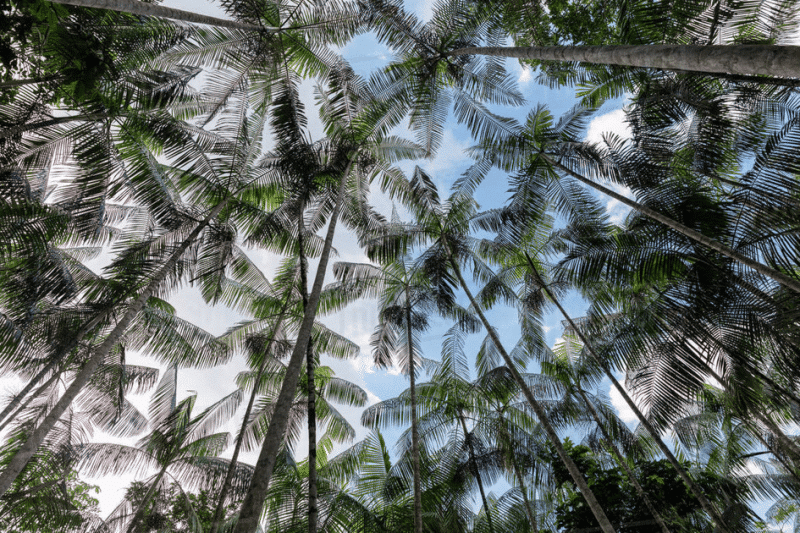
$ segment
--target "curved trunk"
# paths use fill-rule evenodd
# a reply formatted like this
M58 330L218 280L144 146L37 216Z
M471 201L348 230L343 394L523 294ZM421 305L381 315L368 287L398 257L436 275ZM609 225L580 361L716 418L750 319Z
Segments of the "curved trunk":
M465 440L468 446L469 458L473 471L473 475L475 475L478 485L483 507L486 513L489 533L494 533L494 529L490 511L486 497L481 475L480 474L475 456L474 447L464 419L461 413L459 413L459 419L465 436Z
M132 519L127 529L127 533L136 533L137 529L137 525L141 522L145 515L147 505L154 494L158 485L165 474L167 467L165 466L158 474L156 478L150 486L142 501L140 503L137 510Z
M324 280L336 225L344 198L347 179L352 163L349 163L343 173L337 194L336 203L332 212L324 244L308 304L286 372L284 380L270 420L267 432L255 469L252 482L244 501L234 533L255 533L257 528L269 484L280 447L284 439L290 412L296 390L306 348L309 341Z
M796 78L800 72L800 46L760 45L607 45L601 46L498 47L465 47L448 52L447 56L468 55L482 55L535 60L578 62L635 67L697 72L715 74L730 74L743 76L760 75L771 77Z
M526 253L526 258L532 271L538 279L543 290L558 308L561 313L576 333L592 358L603 371L606 376L621 395L630 409L634 412L637 418L673 467L679 476L690 489L704 510L714 521L718 529L724 533L731 533L717 508L706 498L701 489L688 474L671 451L665 444L656 430L650 423L594 350L590 342L577 327L573 320L566 312L541 278L530 257Z
M625 471L632 485L663 533L671 533L664 522L661 516L646 493L626 461L614 445L597 411L581 388L577 383L576 388L580 397L589 410L593 418L597 424L610 450L618 462Z
M213 218L217 216L228 203L227 199L216 205L207 216L189 235L171 255L168 260L129 307L108 336L95 350L90 359L85 363L63 395L40 424L30 435L11 459L7 467L0 475L0 496L5 493L36 451L71 403L89 381L110 351L123 335L129 325L142 309L150 297L159 287L173 269L182 255L197 238Z
M414 533L422 533L423 529L422 519L421 486L419 445L419 434L418 429L415 373L411 321L411 311L409 297L409 288L407 284L405 288L406 300L406 325L410 387L411 417L412 441L413 496L414 506Z
M55 3L95 9L104 9L144 16L164 18L192 23L246 30L261 30L270 29L261 26L213 17L154 4L147 3L137 0L51 0Z
M585 479L575 463L567 454L543 407L537 400L514 365L513 361L505 349L471 293L455 261L451 256L450 261L461 286L486 329L493 343L501 355L515 382L521 389L526 399L534 411L550 442L556 450L558 456L567 469L573 481L579 489L601 529L605 533L614 533L615 531Z
M703 245L731 259L749 267L794 291L800 294L800 281L743 255L714 239L707 237L696 231L652 209L600 185L562 165L545 154L541 154L544 160L581 182L602 193L615 199L650 218L663 224L693 241Z
M212 520L210 533L218 533L224 519L224 503L233 481L233 477L243 442L244 436L253 406L258 393L258 384L266 366L268 353L269 353L286 314L291 297L291 286L278 316L269 341L265 349L264 359L258 369L253 390L251 394L245 411L240 429L235 445L234 450L218 500Z

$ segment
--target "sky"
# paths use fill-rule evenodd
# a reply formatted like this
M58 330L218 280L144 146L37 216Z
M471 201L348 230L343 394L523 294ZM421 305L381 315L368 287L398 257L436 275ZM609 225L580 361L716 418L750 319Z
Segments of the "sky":
M375 301L358 301L339 314L319 319L326 325L360 345L361 354L353 360L340 361L325 357L322 362L332 367L338 377L354 382L367 391L370 404L396 396L408 387L408 381L397 369L381 370L374 367L371 358L370 337L377 323L377 305ZM457 124L451 116L445 126L444 142L436 157L430 160L404 162L398 165L408 174L418 164L433 177L441 196L447 196L451 183L473 163L465 151L474 143L465 127ZM229 363L210 370L180 369L178 382L179 400L194 391L199 391L195 413L235 390L235 375L247 368L242 357L236 355ZM218 336L236 323L247 318L222 306L208 307L196 290L184 288L169 298L180 316ZM536 82L535 73L520 67L516 61L510 59L506 66L515 77L528 102L525 107L500 110L504 114L520 119L539 102L546 104L556 118L575 104L573 90L552 90ZM368 34L354 40L340 51L359 74L366 75L391 59L389 51ZM624 98L605 104L590 122L585 134L586 140L600 142L604 133L611 132L622 137L630 137L623 110ZM107 515L120 500L127 486L134 479L131 475L112 478L92 478L86 480L100 486L101 516ZM505 176L495 169L475 193L481 208L499 207L507 199ZM515 309L498 309L490 312L490 317L508 344L515 344L518 327ZM332 261L368 261L352 235L340 231L334 244L339 255ZM443 332L451 325L439 320L423 336L423 349L426 357L438 360ZM215 5L199 0L166 0L163 5L224 18L224 12ZM322 137L321 123L312 110L313 81L305 81L301 89L301 97L306 101L310 132L314 140ZM545 315L543 324L548 344L554 346L562 335L561 317L554 308ZM610 390L608 380L601 383L599 392L609 396L612 404L625 422L634 423L635 417L615 390ZM249 250L250 257L269 274L276 266L276 256L257 250ZM576 294L571 294L562 302L572 317L583 316L587 304ZM604 199L606 207L613 223L622 223L628 209L614 199ZM369 433L359 422L361 409L339 407L355 428L359 440ZM424 21L431 16L431 3L423 0L408 0L405 5ZM394 204L386 196L375 192L372 199L378 210L388 216ZM128 354L129 363L159 366L153 360L137 354ZM142 412L147 413L148 393L129 398ZM469 337L467 353L475 353L483 337L483 333ZM94 441L130 443L132 439L116 439L97 433ZM243 410L243 406L226 429L235 435ZM244 453L241 460L254 464L258 452ZM0 383L7 390L18 388L19 383L6 379ZM295 452L298 458L305 457L306 447L302 440ZM385 431L388 441L393 442L400 431ZM91 264L98 273L105 257ZM618 186L613 186L619 193L629 193ZM222 455L229 458L232 449Z

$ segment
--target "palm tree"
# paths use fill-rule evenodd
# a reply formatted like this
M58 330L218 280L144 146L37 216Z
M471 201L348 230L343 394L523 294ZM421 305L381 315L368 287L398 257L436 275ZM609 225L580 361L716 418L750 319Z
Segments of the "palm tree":
M472 251L472 240L468 235L469 226L475 217L475 201L464 192L469 190L470 180L462 181L458 190L450 196L445 205L441 203L432 181L420 171L411 184L411 208L416 220L406 231L407 239L413 239L417 242L434 241L417 259L421 267L443 294L450 292L452 283L460 286L470 302L470 311L475 314L486 329L491 342L499 353L517 385L534 411L548 438L572 477L604 532L609 533L614 530L576 465L566 453L555 429L549 420L546 411L520 373L514 361L504 347L472 292L461 271L461 265L471 262L476 278L493 279L491 271ZM392 257L392 247L381 247L372 253L377 256ZM397 237L390 235L388 241L397 241Z
M71 340L70 349L99 324L107 320L117 305L135 295L110 331L83 364L72 383L47 416L21 447L0 476L0 493L4 492L33 454L57 420L89 381L112 348L116 345L153 295L165 289L162 285L168 278L172 286L187 269L182 261L185 254L221 215L225 218L244 215L245 219L253 217L253 202L260 208L268 207L272 191L261 188L258 181L260 177L252 168L251 163L263 134L264 116L254 115L251 119L240 113L233 124L221 123L228 133L233 128L234 141L213 147L224 152L217 157L210 158L200 139L183 139L188 142L177 162L178 166L186 165L185 170L156 165L154 156L140 144L134 134L126 140L132 165L128 168L130 181L143 186L135 191L139 200L150 208L148 213L168 229L129 248L107 268L113 279L129 280L127 284L112 283L105 285L96 297L103 310L88 320ZM173 194L174 189L183 189L189 199L195 200L197 205L212 204L204 216L178 203ZM250 195L247 200L250 204L240 203L236 195ZM197 158L189 164L189 152ZM230 209L238 203L241 210ZM239 106L246 106L246 102L240 99Z
M154 467L158 471L151 479L147 491L127 524L126 530L131 533L140 529L151 499L160 485L166 477L194 486L208 485L219 473L216 457L227 445L229 437L228 433L212 433L222 424L228 421L240 404L243 395L241 390L237 390L216 402L194 418L192 412L196 399L196 393L177 403L177 367L173 366L165 372L151 400L150 407L150 421L151 431L134 446L115 444L86 444L80 448L78 468L90 475L116 475L132 470L140 473Z
M381 368L392 366L394 362L409 376L410 383L409 394L412 443L411 448L414 502L414 533L421 533L423 528L422 513L422 495L420 467L420 441L417 412L416 378L417 368L421 361L419 333L426 330L429 324L428 313L433 310L451 314L455 303L450 294L436 294L423 273L414 267L410 256L403 254L381 267L366 264L338 263L334 264L334 275L360 294L379 298L379 322L372 339L374 363ZM361 422L369 426L374 426L376 420L365 411ZM399 221L393 220L394 225L399 225Z
M318 177L329 182L335 180L337 191L333 199L328 226L314 281L309 294L306 310L287 369L286 377L283 383L256 467L256 472L235 529L235 533L254 533L257 527L260 513L277 453L288 423L289 412L316 314L337 223L340 216L355 230L375 224L374 215L366 203L366 179L382 174L385 188L389 188L397 174L382 161L385 156L389 160L417 155L418 151L412 143L386 136L385 129L393 125L382 122L383 118L366 94L354 74L346 66L339 70L333 71L328 79L330 90L319 93L322 103L322 113L331 142L325 167ZM348 188L352 188L354 195L347 199Z

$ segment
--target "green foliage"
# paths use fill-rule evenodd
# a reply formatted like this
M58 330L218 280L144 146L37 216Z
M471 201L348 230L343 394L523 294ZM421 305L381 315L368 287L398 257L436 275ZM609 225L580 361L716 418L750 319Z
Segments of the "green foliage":
M656 527L654 519L630 482L621 466L608 466L587 446L574 444L567 438L564 442L565 449L581 471L612 523L634 533L651 533ZM659 512L670 530L676 533L696 533L713 531L713 524L703 515L699 504L690 491L666 460L655 461L639 459L635 461L634 468L638 480L651 501L657 502ZM555 453L550 451L550 462L557 485L562 489L556 509L558 527L565 531L592 527L597 523L580 494L575 488L567 471ZM708 497L719 498L720 479L706 472L696 472L692 475ZM683 467L688 470L690 463L683 463Z

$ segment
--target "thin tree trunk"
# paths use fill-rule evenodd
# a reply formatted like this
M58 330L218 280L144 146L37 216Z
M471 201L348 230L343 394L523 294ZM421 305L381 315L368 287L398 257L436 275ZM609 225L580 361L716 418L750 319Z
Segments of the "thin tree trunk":
M164 18L199 24L246 30L265 30L271 28L208 16L154 4L147 3L136 0L51 0L55 3L97 9L104 9L144 16Z
M292 288L289 287L286 298L277 318L269 341L264 351L264 358L257 372L254 387L246 408L237 438L233 453L219 497L212 521L210 533L218 533L220 527L224 519L225 500L232 484L234 474L250 416L258 393L258 385L265 369L269 353L274 343L279 330L284 319L291 299Z
M419 445L419 436L417 415L416 384L412 334L411 319L411 308L408 283L405 288L406 304L406 325L408 356L408 366L410 382L411 419L412 439L412 459L413 481L414 521L414 533L422 533L423 529L422 518L421 485Z
M309 336L306 352L306 364L308 387L307 410L308 445L309 449L308 454L309 473L308 478L308 533L316 533L318 520L317 454L316 415L315 380L315 365L313 347L313 338ZM308 298L307 275L308 267L307 258L304 251L304 242L303 237L305 230L303 216L305 216L302 208L299 217L298 244L300 259L300 281L304 315L308 308Z
M494 345L500 353L514 380L521 389L528 402L531 406L544 429L550 442L556 450L558 456L567 469L573 481L579 489L601 529L605 533L614 533L615 531L613 527L582 474L575 463L567 454L555 430L549 420L545 411L519 373L509 355L498 338L496 333L475 300L464 279L456 262L451 255L449 259L460 284L487 331Z
M113 347L120 339L133 319L137 316L148 300L170 273L182 255L197 238L213 218L217 216L228 203L227 199L216 205L207 216L189 235L171 255L168 260L133 303L129 307L108 336L96 349L91 358L85 363L63 395L40 424L32 433L10 460L8 465L0 476L0 496L5 493L45 439L47 435L91 378Z
M613 191L577 173L555 161L545 154L541 154L544 160L568 174L579 181L610 197L615 199L650 218L659 222L690 239L711 249L733 260L745 265L770 278L795 292L800 294L800 281L743 255L714 239L707 237L696 231L652 209Z
M489 533L494 533L494 529L490 511L486 497L481 475L480 474L475 456L474 447L464 419L461 413L459 411L459 419L465 436L465 440L468 446L469 458L473 471L477 481L482 502L483 507L486 513Z
M607 45L601 46L498 47L465 47L448 52L446 56L471 55L482 55L522 59L578 62L670 70L740 75L744 76L759 75L774 77L796 78L800 73L800 46L760 45Z
M308 304L286 372L282 387L275 405L267 432L253 475L252 482L244 501L234 533L255 533L257 528L269 484L280 447L283 442L303 360L314 322L326 271L336 225L344 198L347 178L353 163L348 163L341 178L335 204L328 227L326 237Z
M163 477L166 473L167 467L164 466L148 489L148 490L143 499L140 503L127 529L127 533L135 533L138 525L145 516L147 505L157 489L157 487Z
M641 485L625 459L613 444L612 440L595 408L580 386L580 384L576 384L576 389L582 400L589 410L611 451L614 456L625 471L632 485L663 533L671 533L660 515Z
M650 423L594 350L591 343L583 334L552 293L539 274L530 257L526 253L526 258L533 272L538 279L543 290L558 308L561 313L576 333L592 358L600 367L631 409L680 477L687 485L697 499L703 509L714 521L718 529L724 533L731 533L718 510L705 496L700 488L688 474L665 444L656 430Z

